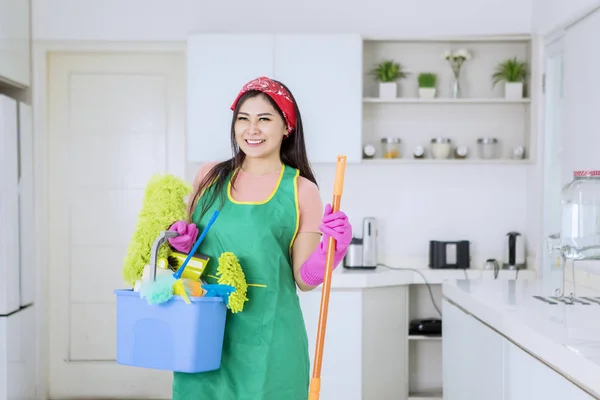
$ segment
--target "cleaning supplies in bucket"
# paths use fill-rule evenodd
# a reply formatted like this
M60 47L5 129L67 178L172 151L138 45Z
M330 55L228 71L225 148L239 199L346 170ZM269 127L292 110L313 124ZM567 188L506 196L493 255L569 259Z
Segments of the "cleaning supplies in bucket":
M175 295L172 282L183 281L179 277L184 273L185 264L174 274L169 270L165 270L168 279L163 279L158 287L150 285L152 298L156 301L150 303L138 293L131 289L114 290L117 297L117 363L124 365L180 372L194 373L214 370L220 368L228 299L235 288L227 285L206 285L204 297L186 296L187 303L183 296ZM157 276L158 249L168 237L177 233L163 230L152 246L148 279L154 280ZM208 231L209 225L204 231Z
M172 176L154 176L146 188L143 204L134 235L129 247L122 273L124 278L133 288L115 290L117 309L117 363L124 365L180 372L194 373L214 370L220 367L227 311L241 312L247 299L247 284L239 261L233 253L225 252L219 257L219 264L213 277L218 283L208 285L202 278L210 258L197 251L220 212L216 211L188 255L174 251L166 242L169 237L176 237L179 233L168 230L174 220L186 219L186 206L184 199L190 189L187 184Z
M159 238L153 246L152 253L153 260L152 264L154 265L149 278L146 280L142 281L140 292L141 297L147 299L149 304L160 304L169 300L173 295L173 288L181 276L187 264L200 245L219 214L217 209L211 217L207 225L194 245L183 264L174 274L166 274L156 275L156 260L158 252L155 246L158 248L166 238L178 236L176 232L170 231L162 232Z

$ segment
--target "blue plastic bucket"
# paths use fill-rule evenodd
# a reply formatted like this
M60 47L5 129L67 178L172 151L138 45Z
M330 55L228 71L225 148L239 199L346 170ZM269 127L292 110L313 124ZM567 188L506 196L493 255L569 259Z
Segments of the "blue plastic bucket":
M180 296L175 296L167 302L159 305L150 305L131 289L114 290L117 297L117 363L124 365L180 372L193 373L215 370L220 367L227 309L223 299L219 297L190 297L191 304L186 304Z

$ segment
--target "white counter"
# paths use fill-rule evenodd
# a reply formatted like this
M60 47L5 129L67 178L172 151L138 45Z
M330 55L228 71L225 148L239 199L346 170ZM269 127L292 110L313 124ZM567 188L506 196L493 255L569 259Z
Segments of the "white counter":
M569 305L562 303L551 305L534 298L533 295L553 296L555 287L539 280L519 281L466 281L446 282L443 286L443 299L456 306L496 332L543 364L550 370L555 371L575 386L594 398L600 398L600 304L587 301L590 305L577 304ZM577 297L588 296L595 297L600 301L600 292L578 286ZM444 318L444 330L448 326L454 322ZM547 380L547 385L553 384Z
M436 284L440 284L445 281L450 280L465 279L465 275L470 279L494 280L494 270L472 269L463 270L447 269L432 269L428 268L408 269L401 269L401 266L391 266L391 268L380 266L376 269L372 270L360 270L346 269L341 266L334 271L331 286L332 290L341 289L354 289L384 287L415 284L425 283ZM516 276L526 279L533 279L536 275L535 270L523 270L519 271L509 270L500 270L497 279L503 280L510 279L515 279Z
M425 348L409 338L408 332L411 319L437 317L434 307L440 305L440 284L447 280L464 279L466 275L471 280L494 280L494 271L477 269L463 270L436 270L432 269L394 270L381 266L374 270L348 270L340 266L334 271L328 313L326 337L323 359L321 400L336 400L389 399L402 400L413 399L413 393L421 392L413 367L419 365L417 348ZM319 288L312 291L299 293L309 340L311 363L316 339L322 292ZM434 381L436 389L441 389L441 368L434 360L427 379ZM497 280L515 279L516 271L500 270ZM518 272L519 279L533 279L535 271L523 270ZM431 295L424 283L438 286ZM431 352L422 357L431 358Z

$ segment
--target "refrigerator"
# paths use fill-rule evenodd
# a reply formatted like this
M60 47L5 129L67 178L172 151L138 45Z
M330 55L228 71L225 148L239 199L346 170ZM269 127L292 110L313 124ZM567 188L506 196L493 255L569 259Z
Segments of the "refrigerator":
M35 400L37 354L35 298L36 289L35 258L35 238L34 207L32 113L31 106L0 94L0 400Z

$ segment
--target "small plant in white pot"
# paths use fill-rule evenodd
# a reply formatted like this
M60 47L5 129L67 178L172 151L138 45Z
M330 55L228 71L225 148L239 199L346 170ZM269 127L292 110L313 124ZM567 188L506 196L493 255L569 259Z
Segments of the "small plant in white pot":
M509 100L515 100L523 98L523 86L527 76L526 62L517 60L516 57L508 59L498 64L495 71L492 76L493 86L502 81L505 81L505 98Z
M419 74L418 78L419 92L419 98L431 99L435 97L436 93L436 89L437 77L434 73L425 72Z
M383 99L394 99L398 97L398 80L406 78L407 74L403 71L403 67L402 65L391 60L387 60L379 64L372 72L379 84L379 97Z

